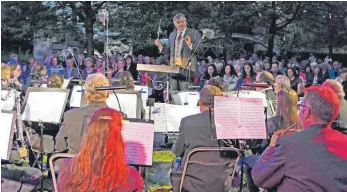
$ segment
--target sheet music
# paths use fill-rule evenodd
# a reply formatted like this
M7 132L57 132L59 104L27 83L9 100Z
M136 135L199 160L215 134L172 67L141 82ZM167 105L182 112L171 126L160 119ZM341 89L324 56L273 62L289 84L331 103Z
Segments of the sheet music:
M126 114L128 118L136 118L137 102L137 95L135 94L125 94L117 93L118 99L119 99L119 103L121 107L121 111ZM106 101L106 102L109 107L119 111L119 107L117 99L114 93L110 92L109 98Z
M24 113L22 115L22 119L25 120L34 121L38 122L40 120L47 122L56 123L60 123L60 119L62 114L65 107L65 101L68 94L69 93L63 92L29 92L29 94Z
M8 148L10 144L11 141L12 143L11 135L12 127L12 123L14 116L14 114L10 113L5 113L1 112L0 117L1 121L1 125L0 144L0 153L1 159L5 159L8 160L7 153L8 155Z
M215 98L215 121L217 137L219 139L266 139L266 131L264 117L263 103L262 99L256 98L248 98L228 97L220 96Z
M153 108L152 109L152 116L154 120L154 131L157 132L167 132L166 117L166 104L164 103L155 103Z
M126 122L123 123L122 134L125 142L126 158L128 164L135 165L152 165L153 150L154 132L154 124L146 123Z
M71 80L72 79L64 79L64 80L63 84L61 88L64 89L66 89L68 87L69 83Z
M3 100L1 99L0 106L1 110L5 110L12 111L15 105L15 93L13 90L10 94L9 91L10 90L1 90L1 98L2 98L6 97L9 93L9 98L8 96L7 100Z
M82 92L76 92L84 89L82 88L84 87L77 85L75 85L72 90L71 96L70 99L70 107L81 107Z
M263 107L267 107L268 106L267 104L266 95L264 93L256 91L248 91L250 92L246 91L248 92L239 92L239 96L237 97L242 98L259 98L263 100ZM237 96L237 93L234 93L234 96Z
M141 98L143 102L143 107L146 108L146 105L149 94L149 90L148 86L141 86L135 85L135 91L139 91L140 92L141 90Z
M182 105L187 102L188 104L188 106L196 107L200 98L199 92L181 92L177 94L179 95Z
M192 115L200 113L200 111L199 107L191 107L183 105L176 105L166 104L166 109L167 131L170 132L179 132L179 128L180 124L182 118Z

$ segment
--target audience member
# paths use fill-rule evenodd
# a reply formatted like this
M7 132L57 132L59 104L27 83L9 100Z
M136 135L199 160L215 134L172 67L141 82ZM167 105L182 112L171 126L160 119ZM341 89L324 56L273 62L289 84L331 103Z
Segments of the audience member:
M136 81L138 77L137 64L133 62L132 56L128 55L125 60L126 61L126 65L124 66L124 70L127 71L129 71L132 75L133 79Z
M66 79L74 78L79 79L79 72L77 68L73 67L73 65L74 59L68 59L66 62L66 68L64 68L64 72L63 70L64 76L62 76Z
M339 62L335 61L333 64L333 67L329 69L329 78L331 79L335 79L341 75L340 67Z
M290 80L291 83L291 87L297 94L299 97L302 93L303 95L303 87L304 89L302 79L300 79L298 73L297 75L296 69L292 68L288 68L287 71L286 75L287 75Z
M88 127L85 131L80 147L80 152L77 153L76 157L65 160L60 169L59 168L58 189L59 192L80 191L115 191L119 192L132 191L143 192L141 174L127 164L125 154L125 145L122 133L122 114L110 108L102 108L94 112L88 124Z
M271 66L271 72L274 78L275 77L278 75L283 75L283 73L279 71L280 69L279 63L276 61L277 62L273 62Z
M87 57L84 61L84 62L86 66L86 68L82 70L82 76L83 80L87 79L88 75L93 74L97 72L94 68L93 65L93 60L91 58Z
M306 83L309 84L322 84L324 82L323 75L321 71L321 69L319 65L315 65L313 68L313 73L308 74L308 75L306 79Z
M238 78L238 75L236 71L232 65L228 64L223 68L221 75L223 81L228 84L228 85L226 90L223 91L233 91L235 90Z
M243 85L253 85L256 81L256 74L253 70L253 67L251 63L247 62L244 65L243 69L242 74L239 79L238 82L238 86L237 84L236 89L240 88L242 85L242 89L249 90L255 90L255 87L249 86L251 87L246 87Z
M339 99L335 93L329 88L312 86L307 88L305 96L300 105L300 112L299 116L303 127L305 130L285 136L281 136L277 134L273 135L269 146L264 152L254 166L252 172L252 176L257 186L266 189L270 189L276 187L278 192L287 191L313 191L317 192L334 191L344 191L347 187L344 181L347 180L347 155L344 148L347 144L347 136L335 130L331 129L330 125L337 118L340 103Z
M254 69L256 73L259 73L263 71L264 69L263 70L263 65L264 65L262 61L257 61L254 66Z
M57 56L56 58L55 56L51 58L50 66L48 68L48 74L49 76L56 73L63 76L64 74L64 69L62 65L58 65L58 61Z
M210 64L207 68L204 74L200 79L200 85L201 89L204 85L207 85L209 80L213 77L219 76L218 75L217 70L215 65L214 64Z

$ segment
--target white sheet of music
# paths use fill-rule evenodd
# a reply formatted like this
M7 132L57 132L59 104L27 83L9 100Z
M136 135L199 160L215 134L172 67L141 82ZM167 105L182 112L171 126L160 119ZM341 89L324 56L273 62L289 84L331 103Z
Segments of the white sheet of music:
M12 90L10 94L8 90L1 90L1 97L3 98L7 96L7 95L9 96L6 100L2 100L1 98L0 106L1 110L5 110L12 111L15 105L15 92L13 91Z
M135 94L127 94L117 93L117 96L119 100L119 103L121 107L121 111L126 114L128 118L136 118L137 100L137 95ZM119 107L117 99L114 93L110 92L109 98L106 101L106 102L109 107L119 111Z
M176 105L166 104L166 109L167 131L170 132L179 132L179 128L180 124L182 118L192 115L200 113L200 111L199 107L192 107L185 105Z
M266 139L266 130L265 126L264 115L263 100L259 98L248 98L228 97L220 96L215 98L215 121L217 137L219 139Z
M122 135L125 141L126 159L128 164L135 165L147 165L151 166L152 164L153 151L154 131L154 124L148 123L125 122L124 121L122 131Z
M181 92L177 94L179 95L181 102L183 106L186 101L188 104L188 106L196 107L200 98L199 92Z
M141 86L135 85L135 91L139 91L141 93L141 97L143 102L143 107L146 108L146 105L149 94L149 90L148 86Z
M34 121L39 122L37 121L41 120L44 122L59 123L61 115L65 107L64 103L68 93L62 92L30 92L29 94L24 113L22 115L22 119L25 120Z
M71 79L64 79L64 80L63 84L61 88L64 89L66 89L69 84L69 81L70 83Z
M246 93L244 92L240 92L238 97L241 98L259 98L263 100L263 107L267 107L267 103L266 96L264 93L257 91L250 91ZM235 92L234 96L238 95Z
M154 122L154 131L157 132L167 132L166 112L166 104L164 103L155 103L153 108L152 109L152 115Z
M10 143L8 142L12 142L12 139L10 139L11 135L12 127L12 121L14 117L14 114L10 113L1 113L0 116L1 121L1 125L0 144L0 153L1 159L9 159L7 158L8 148Z
M82 92L77 92L83 89L83 87L81 86L75 85L72 90L71 96L70 99L70 107L81 107Z

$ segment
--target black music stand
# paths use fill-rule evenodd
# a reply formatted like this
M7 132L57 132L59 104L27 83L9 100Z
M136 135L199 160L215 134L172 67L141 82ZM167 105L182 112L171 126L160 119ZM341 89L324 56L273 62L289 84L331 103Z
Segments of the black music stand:
M44 167L43 160L44 153L43 136L43 129L45 128L44 123L60 124L68 98L69 94L69 89L47 88L36 88L30 87L27 91L25 99L25 108L21 118L25 121L33 122L37 123L40 128L40 135L41 139L40 143L41 171L43 173L43 165ZM49 190L43 187L44 175L41 180L41 186L39 191Z

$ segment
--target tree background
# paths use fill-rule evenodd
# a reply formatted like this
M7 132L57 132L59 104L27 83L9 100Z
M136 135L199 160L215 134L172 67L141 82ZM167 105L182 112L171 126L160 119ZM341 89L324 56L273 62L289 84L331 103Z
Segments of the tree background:
M271 57L274 50L285 51L294 51L298 52L310 50L330 55L334 53L335 48L340 48L342 53L346 53L347 39L347 2L226 2L135 2L117 2L54 1L50 2L1 2L1 21L2 55L12 52L16 53L23 52L32 53L33 41L37 39L53 38L59 41L82 41L88 56L93 55L95 49L103 53L103 46L94 38L99 31L103 32L103 27L97 20L96 16L99 10L104 8L108 10L110 19L109 24L109 31L119 33L118 38L131 45L134 54L141 54L154 56L159 54L153 42L157 37L159 20L162 19L160 38L167 38L170 32L174 30L172 19L175 14L180 12L184 13L187 17L189 27L196 29L203 29L208 28L215 31L215 40L204 41L198 52L201 55L212 50L216 57L223 56L227 61L236 55L235 47L241 39L232 38L234 33L244 34L260 38L267 46L266 54ZM244 41L241 48L246 51L253 52L255 47L253 41Z

